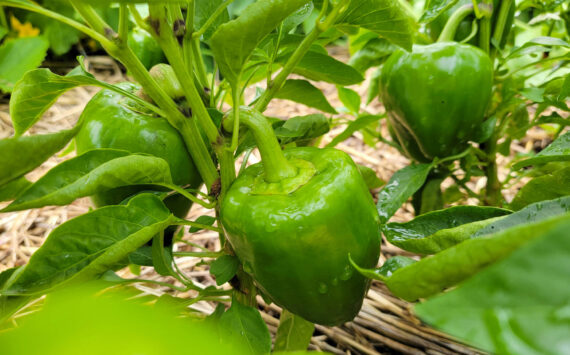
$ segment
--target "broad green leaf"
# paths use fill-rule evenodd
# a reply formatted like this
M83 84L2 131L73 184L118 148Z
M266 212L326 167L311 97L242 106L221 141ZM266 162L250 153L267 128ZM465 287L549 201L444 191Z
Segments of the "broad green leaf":
M570 48L570 44L567 42L561 39L553 37L548 37L538 37L526 42L521 46L515 49L511 52L507 58L511 59L536 52L548 52L550 49L550 47L557 47Z
M334 147L341 142L349 138L355 132L366 127L371 124L378 121L382 118L381 116L371 115L364 115L359 117L355 120L350 123L345 130L335 137L331 142L326 145L326 147Z
M352 113L357 115L360 111L361 99L359 94L353 90L339 86L338 85L337 89L340 100L347 109Z
M312 1L310 1L304 5L296 11L287 17L283 22L283 26L282 31L286 34L290 32L296 28L308 18L314 10L314 6Z
M1 186L26 174L42 164L46 160L59 151L74 137L79 126L73 129L51 134L17 137L0 140L0 167L0 186Z
M173 222L174 218L158 197L152 194L140 194L131 199L127 205L104 207L72 219L53 230L42 247L35 252L24 269L7 287L3 292L6 295L41 293L67 282L81 282L97 277L123 260L131 253Z
M560 223L554 228L536 231L537 237L505 259L489 267L462 284L456 289L416 306L415 311L422 320L450 334L490 353L503 354L563 354L568 352L568 343L570 331L570 289L568 282L570 275L570 239L567 234L570 229L570 223L567 218L564 223Z
M310 344L311 338L315 328L314 324L296 315L295 315L284 309L281 314L279 326L276 334L273 352L280 351L285 351L290 352L295 351L306 350Z
M375 32L395 44L411 52L414 32L412 25L413 21L408 15L397 0L353 0L337 21L337 24L353 25L362 27Z
M459 0L428 0L424 11L419 21L423 23L429 23L435 19L441 14L456 4Z
M477 237L505 230L516 225L523 225L526 223L532 223L548 219L552 217L570 212L570 196L567 196L552 200L539 202L527 206L521 210L504 217L476 231L471 237Z
M7 212L33 208L37 208L49 205L66 205L78 198L89 196L118 187L139 184L172 184L169 164L161 158L143 155L131 154L125 151L108 149L96 149L88 152L72 159L66 161L55 167L31 186L10 205L1 211Z
M241 16L236 19L220 25L210 39L211 49L222 74L226 77L229 82L236 84L245 64L259 43L272 31L278 26L278 24L302 6L311 0L260 0L246 7Z
M350 58L349 64L363 74L368 69L372 67L380 66L398 47L383 38L374 38L370 40Z
M364 78L360 72L354 68L326 54L311 50L309 50L293 71L293 72L315 81L324 81L330 83L344 86L357 84L363 81Z
M10 101L10 112L16 135L21 135L37 122L49 107L51 107L63 93L78 86L97 86L117 92L134 100L138 103L152 110L157 110L154 106L139 98L135 95L117 86L105 83L94 78L93 75L84 70L82 60L80 57L80 65L65 76L60 76L51 72L49 69L39 69L28 72L16 85Z
M16 199L19 195L29 187L32 183L24 177L20 177L0 187L0 202L2 202Z
M357 167L358 167L360 172L363 177L366 184L369 190L372 190L380 187L384 185L385 185L385 181L381 180L376 174L376 172L372 169L366 166L358 164Z
M292 142L297 142L300 146L327 133L330 129L330 124L328 119L322 114L314 114L310 115L293 117L283 122L278 123L274 130L277 137L282 145L285 145Z
M565 79L562 86L560 93L557 99L559 100L557 101L564 101L569 95L570 97L570 74L568 74Z
M519 162L513 165L513 169L519 169L527 166L541 164L554 161L570 161L570 132L566 132L566 133L560 136L547 147L533 157Z
M42 37L27 37L23 38L19 38L7 41L0 47L0 91L11 92L18 81L23 77L25 73L38 67L43 61L49 47L49 42Z
M560 223L568 221L570 215L564 215L536 223L520 225L494 234L467 240L453 247L446 249L435 255L423 259L411 265L397 270L385 282L389 289L397 296L409 301L413 301L434 295L449 287L453 286L475 274L487 266L505 257L522 246L546 232L560 225Z
M240 263L238 258L234 256L230 255L223 255L213 261L210 266L210 273L214 276L216 280L216 284L219 286L231 280L235 275L238 270Z
M387 185L379 192L377 205L377 209L379 213L382 225L387 222L402 205L405 202L417 191L421 188L427 178L428 174L432 168L432 164L418 164L408 166L396 172L389 181Z
M457 206L424 214L406 223L388 223L384 228L383 232L389 242L405 250L421 254L433 254L450 247L470 238L470 233L474 232L491 222L491 219L507 215L511 211L492 207L466 206ZM462 229L455 228L463 225Z
M551 174L535 178L527 183L517 194L509 206L515 210L519 210L530 204L541 201L554 199L563 196L570 195L570 166L556 171Z
M288 100L302 104L309 107L315 108L321 111L334 114L338 112L330 105L327 99L321 91L306 80L291 79L286 81L283 87L279 90L275 96L275 98Z
M251 354L262 354L269 353L271 349L271 339L269 331L258 310L254 308L243 305L234 299L229 310L224 313L220 319L220 326L231 334L242 337L244 343Z
M197 223L205 225L211 226L216 222L216 218L211 216L203 215L204 216L200 216L194 221ZM189 233L194 233L199 231L203 229L201 228L196 227L192 227L189 229Z
M359 273L368 278L385 282L397 269L403 268L417 262L417 261L409 257L401 256L395 256L386 260L383 265L379 268L375 269L365 269L358 266L349 256L349 260L352 265Z
M226 0L195 0L195 6L194 27L196 31L199 30L214 13ZM212 24L206 31L203 36L203 39L206 40L210 39L213 34L218 27L222 24L229 21L229 14L226 8L219 17L218 16Z

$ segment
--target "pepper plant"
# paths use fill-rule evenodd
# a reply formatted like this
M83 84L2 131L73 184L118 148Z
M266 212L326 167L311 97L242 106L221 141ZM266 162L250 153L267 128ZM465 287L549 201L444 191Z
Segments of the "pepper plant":
M412 44L412 21L395 0L324 1L294 0L260 0L251 3L233 20L227 12L232 0L140 1L102 1L97 6L118 5L118 25L110 25L90 1L68 0L82 22L27 0L0 0L0 5L32 12L63 23L94 39L108 54L123 64L135 82L116 85L101 82L88 72L79 57L79 66L63 77L44 69L30 71L15 85L9 106L16 136L0 141L2 171L0 177L2 200L14 200L2 212L69 204L77 198L90 196L96 209L56 228L26 266L2 272L1 310L3 320L33 299L70 285L101 277L112 284L138 281L118 279L112 271L128 265L152 265L159 274L172 277L182 285L171 288L195 291L196 301L228 301L231 295L231 309L213 314L237 334L248 318L245 340L255 354L271 351L270 334L255 307L257 293L285 308L274 350L306 350L314 322L335 326L356 316L370 282L352 268L347 255L364 267L376 267L380 250L379 216L360 170L344 152L304 146L328 131L329 119L322 114L279 120L262 115L273 98L289 99L331 113L336 112L310 80L288 79L292 72L311 80L347 85L364 80L356 70L328 55L323 46L347 32L365 28L408 50ZM218 286L230 282L234 291L216 287L200 288L178 270L173 246L180 226L195 230L208 229L218 232L222 250L190 252L194 257L209 258ZM83 84L103 88L88 104L74 129L44 135L24 135L62 93ZM130 38L133 23L158 43L168 63L148 68L146 49L140 54ZM23 176L72 141L78 155L58 165L33 184ZM262 162L236 172L236 159L256 147L260 150ZM184 219L192 203L214 210L216 218ZM266 84L252 102L245 102L244 89L263 80ZM307 31L295 29L308 20Z

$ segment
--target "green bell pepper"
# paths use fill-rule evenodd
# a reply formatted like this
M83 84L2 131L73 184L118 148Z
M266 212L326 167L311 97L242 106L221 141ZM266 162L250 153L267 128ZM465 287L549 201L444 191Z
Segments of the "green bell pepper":
M176 129L171 126L166 120L144 112L144 108L138 107L134 101L114 92L107 90L102 90L93 97L84 110L81 117L83 124L75 139L77 153L81 154L93 149L108 148L125 150L134 153L143 153L152 155L166 160L170 166L173 182L177 185L197 188L202 181L182 138ZM158 190L155 186L136 185L117 188L91 197L94 205L98 207L113 204L119 204L130 196L145 190ZM191 202L183 196L177 194L169 196L164 203L179 217L185 217L191 206ZM133 93L138 90L138 86L130 83L122 83L122 88ZM170 239L176 228L169 228L167 232L166 240Z
M320 149L312 147L294 148L282 152L267 120L258 113L251 111L242 111L239 121L252 129L262 156L262 163L250 166L236 179L223 197L220 213L222 223L230 242L243 265L244 270L252 275L258 286L277 304L311 322L328 325L337 325L354 318L360 308L370 282L353 269L349 262L349 254L358 265L374 267L378 261L380 249L379 217L369 191L357 167L347 154L335 149ZM223 123L225 128L231 130L232 124L229 119Z
M139 27L135 27L128 34L127 44L147 69L151 68L157 64L166 62L166 58L162 50L156 40L147 32Z
M457 154L466 148L468 141L475 138L477 130L483 121L486 109L491 98L493 79L493 68L489 57L481 50L473 46L449 42L443 42L424 46L416 45L411 53L399 50L393 53L383 66L380 80L381 98L388 112L388 118L392 131L405 152L409 157L421 162L430 162L436 157L442 158Z

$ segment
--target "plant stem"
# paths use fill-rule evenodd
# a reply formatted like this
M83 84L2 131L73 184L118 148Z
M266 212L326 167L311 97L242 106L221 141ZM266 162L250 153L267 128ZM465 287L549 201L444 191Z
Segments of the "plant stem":
M185 64L183 57L181 53L179 44L175 36L171 27L167 22L163 7L155 5L150 5L151 23L155 23L158 27L153 29L153 36L157 39L163 50L168 60L180 82L193 113L192 117L195 117L204 131L211 144L216 144L220 136L217 128L212 121L202 100L196 88L193 78Z
M491 14L487 14L480 19L479 34L479 48L483 50L485 53L489 54L490 50L491 26L491 21L492 11ZM483 0L484 4L492 7L490 0Z
M128 38L129 15L129 11L126 4L122 4L120 5L119 16L119 38L124 42L126 42Z
M3 28L9 29L8 22L6 16L5 11L3 6L0 6L0 26L5 27Z
M264 169L265 180L271 183L280 181L297 175L297 168L290 164L283 154L272 127L268 121L262 114L255 110L247 107L242 107L239 112L240 122L252 131L262 158L262 162ZM234 119L233 115L229 115L227 120L223 122L224 129L229 131L233 130Z
M138 27L149 32L150 30L150 26L146 23L142 17L134 4L129 4L128 7Z
M313 29L303 40L288 60L284 67L270 84L267 89L262 95L255 105L255 109L260 112L263 113L272 99L283 86L288 76L299 63L308 51L313 43L319 36L323 32L330 28L335 22L337 17L340 13L351 0L340 0L331 11L324 22L320 21L326 13L326 5L329 1L325 1L321 13L317 19L317 24Z
M104 21L90 5L81 2L76 0L69 0L75 9L81 16L89 25L93 29L97 32L103 35L108 39L113 40L117 35L113 29Z
M498 18L493 31L493 40L498 46L502 42L505 29L508 20L509 12L511 6L514 0L502 0L501 5L499 11Z
M457 9L448 20L445 25L440 35L437 40L437 42L446 42L453 41L458 27L462 20L473 12L473 5L469 4L466 4Z
M221 191L220 201L223 197L223 196L232 183L236 179L235 162L233 151L229 149L230 144L226 143L217 149L217 154L220 160Z
M194 39L191 44L191 48L195 64L195 68L201 87L208 88L208 79L205 64L201 53L200 46L200 42L198 39Z

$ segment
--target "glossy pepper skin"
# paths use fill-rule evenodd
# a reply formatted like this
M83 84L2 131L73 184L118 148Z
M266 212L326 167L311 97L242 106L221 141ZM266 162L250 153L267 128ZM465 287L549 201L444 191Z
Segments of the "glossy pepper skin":
M262 163L250 166L237 178L226 193L221 206L221 217L223 226L234 249L244 266L244 270L252 275L261 289L277 304L311 322L327 325L337 325L354 318L360 309L369 284L368 280L354 270L349 263L348 254L358 264L364 267L375 267L379 257L380 247L379 217L367 187L355 164L348 155L335 149L323 149L306 147L284 150L285 158L300 169L296 180L285 180L272 184L264 182Z
M139 27L134 27L129 33L127 41L129 46L145 67L149 69L157 64L166 62L166 58L161 48L154 38L147 32Z
M483 121L485 112L491 98L493 78L493 69L489 57L478 48L453 42L443 42L424 46L416 45L411 53L400 50L394 52L383 66L380 80L381 98L387 110L390 125L398 140L408 156L420 162L432 161L436 157L442 158L456 154L465 149L469 140L473 139L477 129Z
M166 120L143 112L143 108L137 108L136 103L131 100L109 90L103 90L94 96L88 104L82 114L83 124L76 137L76 148L78 155L96 148L109 148L125 150L134 153L143 153L152 155L166 160L170 166L173 182L178 185L190 185L193 189L201 185L201 179L181 136ZM127 198L141 191L155 189L157 187L136 185L117 188L91 197L97 207L112 204L118 204ZM165 200L166 205L179 217L184 217L191 206L190 201L179 195L173 195ZM119 85L124 89L134 93L139 87L130 83L124 83Z

